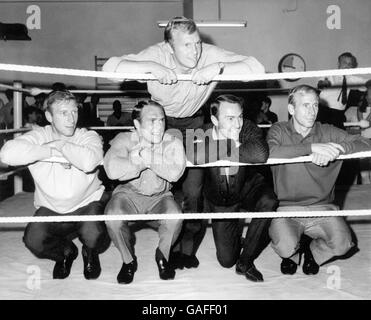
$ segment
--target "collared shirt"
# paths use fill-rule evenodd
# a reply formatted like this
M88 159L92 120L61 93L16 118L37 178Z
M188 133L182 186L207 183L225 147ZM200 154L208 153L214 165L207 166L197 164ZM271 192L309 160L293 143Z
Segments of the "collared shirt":
M118 186L114 191L115 193L121 190L129 190L136 193L149 196L161 194L168 192L171 186L171 182L177 181L182 175L186 166L186 159L183 145L181 141L168 133L165 133L162 142L152 146L152 151L160 155L160 159L151 163L150 167L142 170L139 164L132 161L131 154L149 145L139 138L137 132L119 133L110 143L111 147L106 154L104 160L104 167L109 178L119 180L127 183Z
M160 104L164 107L167 116L179 118L189 117L195 114L207 100L217 84L217 82L212 82L207 85L198 85L194 84L190 81L179 81L175 84L171 85L163 85L156 81L148 81L147 86L152 99ZM233 53L209 44L203 43L201 56L194 72L210 64L221 62L225 63L243 61L250 67L252 73L264 73L264 68L258 60L253 57L249 57ZM137 54L124 55L119 59L124 59L136 61L153 61L174 70L176 66L173 54L170 50L169 46L166 42L162 42L149 47Z
M346 106L341 101L341 94L342 90L343 76L329 76L328 79L331 83L331 87L322 89L320 93L320 98L329 108L334 109L341 110L345 110ZM364 79L358 76L350 75L346 76L347 88L347 97L349 93L353 86L361 87L365 83Z
M325 204L331 203L334 198L334 187L343 161L336 160L325 167L321 167L312 163L298 163L278 165L271 166L273 177L275 191L280 202L280 206L292 206L297 205L301 206ZM346 154L363 151L371 150L371 141L358 135L350 135L345 131L328 124L323 124L316 122L308 135L304 137L295 130L292 118L290 121L277 123L273 125L268 132L267 139L270 151L270 158L291 158L308 155L312 154L311 147L312 143L325 143L332 142L340 144L344 149Z

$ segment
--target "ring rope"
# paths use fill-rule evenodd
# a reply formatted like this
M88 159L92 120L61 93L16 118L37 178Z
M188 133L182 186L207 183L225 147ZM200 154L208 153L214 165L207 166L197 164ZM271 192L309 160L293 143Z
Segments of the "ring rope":
M27 169L27 166L23 166L21 167L20 167L16 169L0 174L0 180L1 180L7 177L15 174L25 169Z
M88 126L90 127L86 127L86 129L95 130L133 130L135 126ZM3 133L11 133L26 132L32 130L32 128L19 128L15 129L0 129L0 134ZM355 126L361 126L361 122L346 122L342 124L346 127ZM261 128L269 128L273 125L271 124L258 124L257 126Z
M234 162L227 160L220 160L204 164L196 165L192 164L191 162L187 160L187 167L214 167L218 166L222 167L229 166L227 167L236 166L263 165L269 165L286 164L295 163L312 162L312 156L310 155L308 156L304 156L292 158L270 158L264 163L252 163ZM342 160L364 158L371 158L371 151L361 151L363 152L358 152L350 154L342 155L334 160ZM65 158L61 157L51 157L47 159L41 160L39 162L49 162L65 164L70 164Z
M184 220L195 219L231 219L262 218L273 218L296 217L324 217L347 216L366 216L371 215L371 209L363 209L361 210L342 210L320 211L304 211L258 212L220 212L216 213L212 212L208 213L189 213L149 214L111 215L74 215L62 214L58 216L37 216L30 217L26 216L16 217L0 217L0 223L18 223L41 222L68 222L91 221L114 221L123 220L127 221L150 220L168 220L180 219Z
M152 74L144 73L121 73L74 69L36 66L12 64L6 64L0 63L0 70L9 71L15 71L31 73L35 73L59 75L64 75L84 77L105 78L123 80L123 79L132 80L142 80L146 81L153 80L157 80ZM272 80L307 78L329 76L357 75L366 74L371 74L371 67L366 68L340 69L335 69L312 71L281 73L259 73L239 75L238 74L222 75L217 76L211 81L249 81ZM177 77L179 81L191 81L191 75L182 74L178 74Z
M203 219L216 218L220 219L229 218L266 218L289 217L307 216L316 217L328 216L371 215L371 210L344 210L340 211L303 211L287 212L283 215L278 215L277 212L256 213L252 212L244 212L233 213L229 212L221 213L168 214L128 215L109 216L105 215L89 216L69 216L63 215L55 217L0 217L0 223L35 222L88 221L129 220L151 220L174 219ZM59 75L64 75L88 77L118 79L143 80L158 80L151 74L127 73L120 73L96 71L35 66L8 64L0 64L0 70ZM371 68L356 68L354 69L343 69L311 71L285 73L284 78L282 73L270 73L238 75L220 75L215 77L212 81L246 81L269 80L291 79L330 76L371 74ZM264 164L273 164L303 162L311 161L311 156L307 156L290 159L270 159ZM347 159L363 157L371 157L371 151L347 155L341 155L338 159ZM228 161L217 161L218 165L223 164L224 166L239 165L248 165L250 164L232 163ZM178 81L191 81L191 75L177 75ZM210 163L202 166L215 166L216 163Z
M195 165L187 160L186 167L229 167L238 166L261 165L271 165L284 164L295 163L312 162L312 156L310 155L308 156L303 156L299 157L282 159L283 158L268 158L267 162L263 163L250 163L234 162L226 160L219 160L217 161L199 165ZM340 155L336 160L342 160L364 158L371 158L371 151L365 151L344 155ZM65 158L61 157L51 157L51 158L40 160L40 162L46 162L66 164L70 164ZM0 174L0 178L6 177L27 168L27 166L18 168L15 170ZM99 164L103 166L103 161Z
M0 134L5 133L13 133L24 132L32 130L31 128L17 128L15 129L2 129L0 130Z

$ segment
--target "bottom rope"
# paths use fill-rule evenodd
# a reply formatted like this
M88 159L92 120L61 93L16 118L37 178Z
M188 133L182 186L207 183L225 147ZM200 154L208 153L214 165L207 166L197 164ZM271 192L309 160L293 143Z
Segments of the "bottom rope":
M230 212L208 213L184 213L154 214L141 214L119 215L79 215L73 216L66 214L62 214L59 216L47 216L27 217L23 216L19 217L0 217L0 223L18 223L41 222L68 222L91 221L112 221L123 220L127 221L152 220L170 220L179 219L183 220L196 219L235 219L258 218L267 218L312 217L354 216L371 216L371 209L363 209L361 210L343 210L321 211L302 211L258 212Z

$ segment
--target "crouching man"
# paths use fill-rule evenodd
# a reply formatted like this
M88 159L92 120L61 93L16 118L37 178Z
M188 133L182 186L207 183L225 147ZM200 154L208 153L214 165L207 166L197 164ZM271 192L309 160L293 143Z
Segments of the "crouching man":
M76 128L78 113L78 107L75 97L67 91L53 91L47 96L45 116L51 124L45 127L39 127L6 143L1 151L1 160L10 165L28 165L35 183L35 196L34 203L37 210L34 216L85 215L99 215L104 213L104 188L95 169L103 161L103 151L101 138L96 132ZM39 258L46 258L56 261L52 275L54 279L63 279L69 276L72 264L78 254L78 250L72 240L78 236L83 245L82 252L84 264L84 275L86 279L95 279L99 277L101 270L98 254L102 252L108 247L110 240L104 223L96 221L79 222L59 222L29 223L26 228L23 240L27 248ZM65 158L65 163L50 162L42 161L55 156Z
M306 162L275 165L271 167L275 191L280 202L277 211L317 211L338 210L337 206L333 204L335 183L342 165L342 161L336 160L340 154L346 154L371 150L371 141L358 135L352 135L334 126L317 122L318 106L319 99L317 90L307 85L301 85L294 88L289 92L288 103L288 110L292 118L286 122L275 123L270 129L267 136L271 158L291 158L308 155L312 155L312 162ZM280 271L284 274L294 274L300 261L299 256L304 252L303 272L308 275L318 273L320 266L336 257L346 254L353 245L350 230L343 217L298 217L296 218L281 218L273 219L269 230L273 248L282 259ZM299 242L303 234L309 237L311 241Z
M162 106L155 102L150 101L143 104L138 104L133 111L132 116L135 128L135 132L120 133L110 142L111 146L104 159L104 166L109 179L117 179L124 183L117 186L106 208L106 214L110 215L131 214L148 214L183 213L170 192L171 183L177 181L182 175L186 166L186 161L184 149L182 142L173 136L165 132L165 114ZM107 221L106 224L111 238L121 255L123 262L122 267L116 278L119 283L132 283L137 267L137 262L132 241L133 236L128 221ZM176 271L168 264L170 249L177 238L181 229L182 219L152 221L151 224L158 228L159 236L159 242L155 257L157 264L160 278L164 280L173 279Z
M187 138L187 155L190 161L196 164L202 164L219 160L227 160L235 162L256 163L264 163L268 157L268 146L263 137L262 131L251 121L243 118L243 100L233 95L220 95L211 104L211 125L205 125L204 137L197 136L197 140ZM203 169L203 191L205 199L206 212L238 212L242 209L250 211L261 212L275 211L278 203L272 188L262 175L252 166L242 166L222 167L214 166ZM251 220L244 240L241 245L242 228L240 219L212 219L212 228L216 250L216 256L221 266L229 268L235 265L237 274L243 275L250 281L259 282L263 281L263 276L255 266L254 261L270 242L268 231L271 219L259 218ZM184 233L181 249L187 242L195 246L196 239L192 237L192 233ZM175 260L179 253L174 252Z

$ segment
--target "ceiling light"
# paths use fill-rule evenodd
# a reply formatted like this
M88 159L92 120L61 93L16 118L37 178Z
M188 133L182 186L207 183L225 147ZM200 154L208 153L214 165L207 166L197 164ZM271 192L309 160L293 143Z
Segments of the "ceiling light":
M247 21L233 21L217 20L213 20L205 21L201 20L199 21L195 21L196 25L199 27L246 27L247 25ZM168 24L168 20L160 20L162 21L157 21L157 24L159 28L164 28Z

